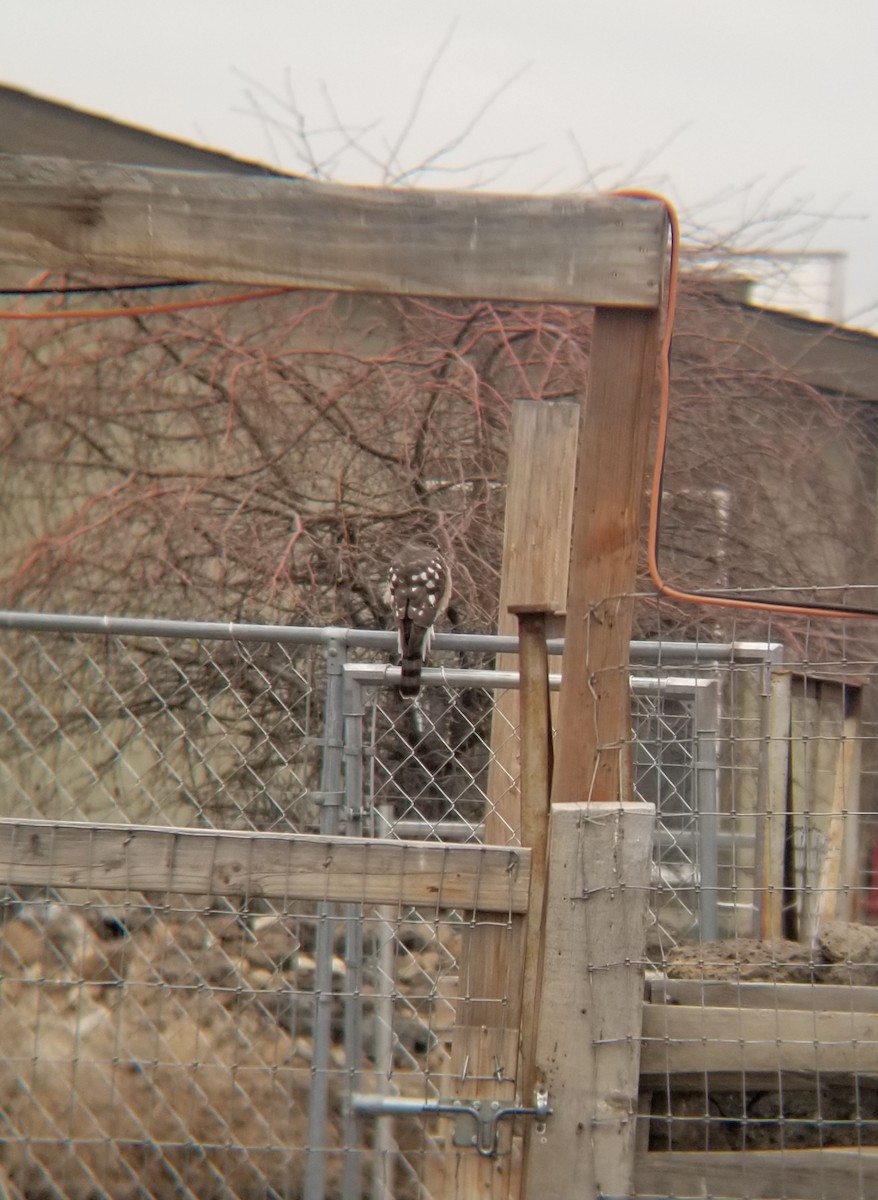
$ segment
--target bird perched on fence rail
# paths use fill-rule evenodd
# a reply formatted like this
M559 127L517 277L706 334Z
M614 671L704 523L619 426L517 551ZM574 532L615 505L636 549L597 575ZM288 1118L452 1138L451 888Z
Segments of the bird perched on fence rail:
M447 563L437 549L423 544L412 544L404 549L393 561L390 568L390 598L399 634L399 647L401 662L400 694L404 696L416 695L420 688L422 667L429 652L435 623L448 607L451 591L451 574Z

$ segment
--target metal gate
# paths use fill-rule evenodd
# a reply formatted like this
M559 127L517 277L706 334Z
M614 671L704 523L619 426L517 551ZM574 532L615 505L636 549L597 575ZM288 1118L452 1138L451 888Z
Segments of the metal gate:
M430 1113L364 1123L346 1100L358 1090L431 1102L455 1092L449 1058L461 938L475 914L475 896L458 905L365 901L368 865L349 902L299 897L292 876L286 892L267 892L263 875L239 860L226 894L198 890L167 855L183 855L184 831L235 830L241 854L261 835L284 832L478 846L486 810L493 695L518 683L514 674L448 667L427 671L418 704L401 703L381 662L346 661L391 653L393 635L360 631L3 614L1 765L5 817L19 820L18 838L34 819L51 822L58 835L31 876L5 891L0 1034L3 1044L2 1104L7 1175L65 1196L87 1195L104 1177L125 1194L261 1195L268 1191L359 1198L367 1178L374 1196L440 1190L452 1128L446 1119ZM660 808L654 914L669 936L712 935L717 923L717 661L730 661L729 648L663 648L659 664L649 646L632 647L637 792ZM106 822L166 830L155 874L120 884L118 864L99 847ZM437 640L438 652L490 655L515 648L511 638L447 636ZM71 841L70 822L83 831L79 873L60 853ZM6 864L23 859L12 841Z

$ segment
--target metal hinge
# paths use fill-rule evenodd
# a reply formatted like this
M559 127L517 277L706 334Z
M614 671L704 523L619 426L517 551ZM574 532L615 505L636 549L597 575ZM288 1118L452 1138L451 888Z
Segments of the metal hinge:
M449 1116L454 1122L453 1144L457 1147L473 1147L484 1157L493 1157L498 1153L499 1133L498 1124L501 1120L518 1116L531 1116L541 1124L552 1114L546 1090L537 1089L533 1108L515 1103L497 1100L465 1100L433 1101L377 1094L353 1094L350 1099L351 1111L361 1115L382 1116L419 1114Z

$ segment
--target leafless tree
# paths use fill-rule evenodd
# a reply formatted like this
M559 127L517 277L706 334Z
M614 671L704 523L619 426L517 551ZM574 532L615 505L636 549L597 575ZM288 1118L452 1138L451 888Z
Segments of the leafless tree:
M449 620L463 630L491 630L496 619L510 402L583 396L587 387L590 313L572 308L387 299L300 293L167 312L168 296L120 293L99 300L120 315L96 321L94 296L66 293L51 303L80 311L73 320L6 322L6 351L0 363L0 490L5 556L0 579L6 605L134 615L390 628L385 567L394 547L422 532L436 535L454 561L456 588ZM873 489L876 431L870 408L851 396L824 394L766 352L728 338L728 317L741 307L722 293L722 242L698 229L686 246L672 372L672 415L663 490L662 563L671 583L807 600L818 586L844 601L844 587L875 579ZM644 570L636 630L643 636L760 635L767 621L657 600ZM291 115L315 174L324 175L333 159L316 153L294 108ZM807 625L773 617L774 634L805 644ZM403 148L401 136L379 162L388 179L411 177L396 170ZM222 298L224 289L198 288L192 302ZM55 282L113 286L118 281L80 278ZM334 130L359 146L364 135Z

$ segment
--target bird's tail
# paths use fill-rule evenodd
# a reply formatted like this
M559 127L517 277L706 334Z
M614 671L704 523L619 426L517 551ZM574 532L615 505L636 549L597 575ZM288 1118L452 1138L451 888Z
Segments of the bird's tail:
M399 691L402 696L414 696L420 691L421 681L422 660L418 657L406 657L401 660L400 667L400 673Z
M431 630L407 621L401 637L401 651L399 691L402 696L414 696L419 692L421 684L421 672L429 645Z

